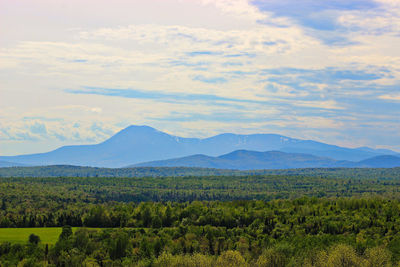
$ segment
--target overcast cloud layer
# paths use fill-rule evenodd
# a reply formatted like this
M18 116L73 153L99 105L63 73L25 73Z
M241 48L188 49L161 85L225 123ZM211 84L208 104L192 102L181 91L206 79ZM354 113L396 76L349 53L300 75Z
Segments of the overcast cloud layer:
M397 0L334 0L330 1L300 0L190 0L107 1L103 0L40 0L30 1L2 0L0 6L0 155L10 155L48 151L62 145L98 143L130 124L148 125L178 136L205 137L224 132L247 133L276 133L296 138L309 139L350 147L367 146L400 150L400 4Z

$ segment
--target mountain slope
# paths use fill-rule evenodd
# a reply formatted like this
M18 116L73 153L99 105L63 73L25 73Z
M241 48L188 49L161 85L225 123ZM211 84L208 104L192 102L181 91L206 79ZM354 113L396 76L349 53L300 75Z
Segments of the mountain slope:
M400 157L392 155L381 155L383 156L378 156L361 161L358 163L362 166L365 166L375 168L375 167L382 168L388 168L399 167L400 165Z
M238 150L233 152L216 157L212 157L203 155L196 155L185 157L167 160L147 162L133 165L130 167L198 167L207 168L230 169L246 170L257 169L277 169L300 168L341 167L347 167L354 166L354 163L345 161L338 161L328 158L319 157L307 154L293 153L288 153L277 151L260 152L243 150Z
M27 166L27 165L19 163L10 162L6 161L0 161L0 167L18 167Z
M357 149L345 148L309 140L300 140L274 134L262 134L242 135L226 133L204 139L192 138L185 138L169 135L147 126L129 126L102 143L90 145L64 146L48 153L14 156L0 156L0 161L4 161L35 166L46 165L71 165L105 167L120 167L142 162L183 157L190 155L202 154L210 156L217 156L237 150L269 151L278 150L289 153L297 153L310 154L321 157L327 157L338 160L345 160L358 161L383 154L370 149Z
M158 131L150 127L144 126L130 126L100 144L90 145L65 146L50 152L46 153L16 156L10 157L0 157L0 160L5 160L32 165L58 165L62 164L86 166L109 167L120 167L135 162L158 159L164 159L184 155L179 153L174 152L183 150L176 147L176 139L172 136Z
M147 162L133 165L127 167L191 167L244 170L271 169L313 168L358 168L362 167L375 168L387 168L400 167L400 157L390 155L378 156L358 162L344 161L340 161L328 158L315 156L307 154L295 153L288 153L277 151L259 152L242 150L238 150L218 157L213 157L202 155L196 155L185 157L166 160Z

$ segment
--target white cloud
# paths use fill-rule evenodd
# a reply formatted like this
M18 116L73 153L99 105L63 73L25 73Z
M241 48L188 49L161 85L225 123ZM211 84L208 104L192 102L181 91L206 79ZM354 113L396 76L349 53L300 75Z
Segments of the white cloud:
M351 104L344 104L342 98L365 98L398 101L399 96L391 91L383 93L376 88L392 87L400 81L400 62L399 10L398 1L380 0L385 6L384 11L346 11L339 17L339 23L350 30L343 34L355 44L348 46L330 46L307 34L302 26L290 20L273 16L267 12L261 12L246 0L209 0L181 1L169 0L156 3L168 8L162 12L154 9L155 1L134 1L113 5L106 1L90 2L68 1L76 15L76 23L67 19L72 15L56 6L43 12L54 17L54 25L39 24L35 20L21 24L22 34L4 32L3 36L11 42L0 46L0 81L2 85L0 102L1 140L47 139L58 140L50 143L54 148L59 144L94 142L100 141L127 124L148 124L176 134L204 136L227 131L278 131L282 133L302 135L303 128L342 129L342 136L347 128L342 119L323 118L326 113L339 118L344 112L350 113L362 124L366 119L360 110L351 110ZM371 81L337 82L333 85L329 81L305 80L298 82L302 74L289 76L294 82L270 79L284 76L265 73L265 69L290 69L323 70L331 67L341 70L370 70L379 74L388 71L382 78ZM123 90L129 88L147 92L197 95L210 95L210 101L187 100L167 101L155 98L130 98L66 93L66 89L79 90L89 87L98 87ZM214 114L232 114L232 121L206 119ZM46 131L41 134L30 131L30 127L36 123L44 124ZM190 121L167 121L183 114L194 120ZM19 22L8 16L10 28L24 20L20 15ZM212 101L212 97L229 98L236 101L219 100ZM92 125L102 125L105 131L96 130ZM194 77L211 78L205 83ZM212 83L213 78L226 81L222 83ZM33 7L46 7L41 1ZM112 14L125 14L121 19ZM44 119L62 118L62 121ZM87 12L93 7L97 12ZM24 117L37 118L26 121ZM247 120L244 127L240 120ZM112 9L119 12L104 12ZM313 131L310 136L317 137Z
M400 101L400 94L389 95L387 94L385 95L383 95L379 96L380 99L392 101Z

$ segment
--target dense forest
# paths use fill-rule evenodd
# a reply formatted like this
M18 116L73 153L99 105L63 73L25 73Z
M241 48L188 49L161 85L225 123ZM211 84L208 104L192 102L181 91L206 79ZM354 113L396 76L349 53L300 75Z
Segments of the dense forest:
M386 175L382 175L382 169L372 170L366 177L354 170L350 178L343 177L343 170L307 170L315 175L306 175L305 170L297 174L267 175L114 178L67 178L0 178L0 228L37 227L64 227L56 245L43 243L34 233L22 244L7 242L0 244L0 266L194 266L397 266L400 262L400 177L396 175L397 170L385 169ZM75 231L70 227L80 227Z
M85 214L77 213L78 209L71 208L69 216L61 223L105 228L101 229L80 228L73 234L70 226L64 226L58 242L50 247L31 235L26 245L6 243L0 244L0 261L6 266L11 266L21 261L28 265L34 263L43 264L48 263L60 266L81 266L82 261L87 266L169 266L192 266L197 261L204 262L196 266L244 266L248 265L267 266L387 266L400 261L400 204L398 200L368 199L331 199L301 198L296 200L248 201L218 202L220 201L183 203L121 203L89 205ZM38 222L50 214L30 218ZM337 265L344 260L348 265Z
M200 200L214 201L249 200L295 199L303 196L316 197L356 197L381 196L386 198L397 199L400 195L400 179L387 177L363 178L324 178L316 176L292 175L250 175L242 176L168 177L121 178L0 178L0 195L2 206L6 206L8 211L27 215L31 212L42 212L47 210L52 213L71 205L78 205L87 206L88 203L131 202L156 201L169 201L182 202Z
M400 167L396 168L313 168L291 169L268 169L243 171L206 168L184 167L144 167L122 168L106 168L88 167L64 165L53 165L51 166L17 167L4 167L0 168L0 177L118 177L122 178L137 177L167 177L198 176L237 176L260 175L297 175L314 176L338 178L368 178L387 177L392 178L399 177L400 173Z
M144 177L189 176L194 175L198 176L229 175L240 175L240 172L235 170L210 169L206 168L178 167L146 167L124 168L109 168L89 167L65 165L52 165L48 166L18 167L6 167L0 168L0 177L118 177L122 178L133 177Z

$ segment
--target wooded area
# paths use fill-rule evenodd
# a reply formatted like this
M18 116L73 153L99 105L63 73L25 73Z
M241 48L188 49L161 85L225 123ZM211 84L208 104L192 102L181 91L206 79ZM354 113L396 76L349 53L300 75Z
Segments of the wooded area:
M0 261L2 266L43 266L251 266L397 266L400 262L400 179L389 175L385 177L371 174L366 178L343 178L339 172L338 177L327 177L299 175L282 175L134 178L0 178L0 227L14 228L17 232L19 227L64 227L56 245L46 244L33 234L24 243L3 242L0 246ZM80 228L73 233L71 226Z

